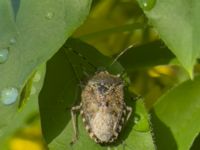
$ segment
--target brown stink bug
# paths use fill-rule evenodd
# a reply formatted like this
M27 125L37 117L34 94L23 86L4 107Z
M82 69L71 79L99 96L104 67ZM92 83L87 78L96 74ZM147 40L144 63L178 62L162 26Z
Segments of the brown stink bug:
M75 112L79 110L86 129L90 137L95 140L96 143L111 143L116 140L124 124L129 118L132 112L132 108L127 106L124 101L124 83L120 77L109 73L106 71L95 72L95 75L91 77L88 81L81 94L81 101L80 105L76 106L71 109L72 121L75 134L75 141L77 138L77 133L75 121Z

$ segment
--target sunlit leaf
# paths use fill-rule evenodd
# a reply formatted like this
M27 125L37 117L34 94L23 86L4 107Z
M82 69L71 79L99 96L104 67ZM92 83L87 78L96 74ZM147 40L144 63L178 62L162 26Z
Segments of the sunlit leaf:
M160 98L158 102L154 107L152 118L152 122L155 135L156 143L158 149L166 150L173 149L184 150L188 150L191 146L195 138L200 132L200 115L199 117L200 111L200 91L199 93L200 85L200 77L198 76L192 81L190 80L183 83L171 90L162 97Z
M177 1L171 0L138 0L141 7L142 7L150 22L158 31L161 38L166 44L169 48L176 56L183 66L188 72L192 77L193 71L193 66L196 62L196 58L198 58L200 53L199 42L199 12L200 8L199 1L195 0L190 1L186 0L175 0ZM148 5L152 5L150 9L146 9Z
M1 120L0 125L0 131L4 130L9 123L12 119L13 114L17 112L18 107L18 103L20 99L20 94L23 87L28 79L37 67L47 61L62 45L66 40L72 33L83 21L89 12L91 0L59 0L55 1L49 0L41 0L43 1L35 0L17 0L13 1L5 0L1 0L0 3L0 63L0 116ZM9 101L6 101L6 97L8 97ZM11 103L13 105L6 105Z
M25 127L27 124L27 120L28 120L33 116L37 115L39 110L38 103L38 96L41 89L42 88L45 75L46 65L41 65L37 70L30 80L28 81L32 83L31 86L31 92L29 93L25 94L30 96L26 97L26 107L25 107L16 113L11 122L6 128L6 130L4 130L4 134L1 134L0 137L0 148L7 150L8 149L10 137L14 134L21 128ZM29 84L28 82L27 84Z

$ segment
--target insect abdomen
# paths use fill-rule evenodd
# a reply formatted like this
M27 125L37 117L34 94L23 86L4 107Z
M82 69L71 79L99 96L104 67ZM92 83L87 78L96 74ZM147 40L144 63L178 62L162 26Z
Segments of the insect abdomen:
M97 113L96 113L95 117L90 121L91 125L91 128L93 132L96 136L101 142L107 142L112 138L113 134L114 121L112 116L106 113L99 112Z

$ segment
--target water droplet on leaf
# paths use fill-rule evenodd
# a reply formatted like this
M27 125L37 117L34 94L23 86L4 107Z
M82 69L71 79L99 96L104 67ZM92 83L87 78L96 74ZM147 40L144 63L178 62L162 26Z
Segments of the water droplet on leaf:
M139 2L141 6L144 10L149 11L153 8L156 2L156 0L139 0Z
M46 15L47 20L48 19L52 19L54 15L54 13L52 12L48 12Z
M1 49L0 52L0 63L5 63L8 58L8 54L9 52L7 48L3 49Z
M3 104L8 105L12 104L16 101L19 94L17 89L12 87L8 88L6 88L1 91L0 99Z

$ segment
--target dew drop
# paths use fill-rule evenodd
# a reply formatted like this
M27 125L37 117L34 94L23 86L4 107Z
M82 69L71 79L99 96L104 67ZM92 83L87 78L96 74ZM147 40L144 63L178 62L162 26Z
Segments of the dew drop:
M54 15L54 13L52 12L48 12L46 15L47 20L48 19L52 19Z
M8 88L6 88L1 91L0 99L3 104L8 105L12 104L16 101L19 94L17 89L12 87Z
M16 38L11 38L10 41L11 46L12 45L16 43Z
M149 6L148 5L147 2L144 2L143 5L145 7Z
M8 58L8 54L9 52L7 48L3 49L1 49L0 52L0 63L5 63L6 62Z
M156 2L156 0L139 0L139 2L141 6L144 10L149 11L153 8Z

